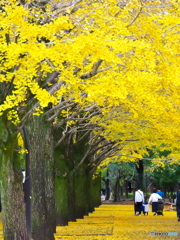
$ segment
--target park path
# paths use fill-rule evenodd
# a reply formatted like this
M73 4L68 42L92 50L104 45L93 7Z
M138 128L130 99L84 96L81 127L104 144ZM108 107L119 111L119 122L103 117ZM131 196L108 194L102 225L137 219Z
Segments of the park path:
M55 235L55 239L58 240L62 239L67 240L118 240L135 239L133 240L149 239L153 240L160 239L180 239L180 224L177 220L175 211L168 211L167 207L165 207L164 212L164 216L154 216L150 211L148 216L134 216L133 205L107 205L103 204L98 208L96 208L94 212L89 214L89 216L85 216L84 219L78 219L77 222L70 222L69 225L64 227L60 226L57 227L57 231Z
M177 220L175 211L168 211L166 206L164 212L164 216L154 216L150 211L149 216L134 216L133 205L121 205L103 204L98 208L96 208L94 212L83 218L85 219L79 219L75 222L71 222L66 226L57 226L56 230L55 239L58 240L62 239L67 240L128 240L150 240L167 239L171 240L180 239L180 224ZM0 220L0 240L3 240L2 233L2 223ZM1 214L0 219L1 221Z

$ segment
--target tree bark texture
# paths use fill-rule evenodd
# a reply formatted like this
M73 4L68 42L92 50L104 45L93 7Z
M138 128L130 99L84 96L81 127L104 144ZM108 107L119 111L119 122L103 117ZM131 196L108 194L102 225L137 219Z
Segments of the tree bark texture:
M68 200L68 193L69 195L68 188L68 170L66 164L66 160L64 155L60 148L56 148L55 153L55 199L56 219L56 224L64 226L68 224L69 219Z
M128 198L128 182L129 181L125 180L124 185L124 190L126 198Z
M1 190L2 212L3 222L4 236L4 240L29 240L28 237L26 223L25 206L23 188L22 179L21 162L19 152L15 151L15 147L17 147L17 135L8 133L9 135L6 144L3 151L1 152L2 156L1 169Z
M105 200L109 200L110 196L110 192L109 179L109 172L107 169L107 179L105 181L106 191L106 195Z
M53 139L51 130L51 126L47 125L43 118L39 116L34 116L31 121L28 125L28 130L30 149L30 159L32 186L32 232L33 240L54 240L55 224L55 214L54 191L54 169L53 171L54 164L53 149L54 151Z
M138 163L138 165L136 165L136 169L138 174L137 187L139 187L143 190L144 190L144 186L143 182L144 182L143 180L144 176L144 164L143 160L139 160Z
M74 161L72 157L71 156L72 150L71 146L72 142L70 142L66 138L63 143L55 149L55 195L56 217L56 224L59 225L67 225L69 221L74 221L76 220L75 201L75 193L74 178L74 174L71 174L71 172L74 168Z
M81 218L85 215L94 208L93 203L91 203L92 198L91 193L91 187L92 174L90 166L89 155L86 156L86 151L88 150L89 134L82 140L78 139L82 139L78 133L74 134L70 134L66 136L60 146L56 147L55 152L55 184L56 214L57 225L66 225L70 221L74 221L78 218ZM54 135L55 139L59 137L57 131ZM99 197L100 199L100 192Z
M89 205L90 203L89 210L90 212L94 211L95 206L96 207L99 207L101 204L101 176L99 175L95 175L95 179L94 177L91 181L90 194L90 200Z
M75 190L76 208L76 218L83 218L83 216L88 214L90 209L89 207L90 205L90 200L91 182L91 176L89 176L88 172L85 171L85 167L87 166L81 166L80 170L79 168L75 175Z
M120 185L119 183L120 179L120 174L116 179L114 190L114 202L116 202L120 201L121 196Z

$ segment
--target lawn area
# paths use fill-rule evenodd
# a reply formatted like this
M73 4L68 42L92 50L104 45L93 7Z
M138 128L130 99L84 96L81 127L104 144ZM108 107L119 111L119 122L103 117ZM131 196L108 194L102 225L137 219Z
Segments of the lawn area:
M82 219L78 219L77 222L70 222L68 226L57 226L55 237L56 240L60 239L69 240L114 240L119 239L123 240L132 239L136 240L147 239L155 240L158 239L180 239L180 224L177 220L175 211L168 211L165 206L164 212L164 216L153 216L153 212L149 212L149 216L134 216L133 205L121 205L103 204L92 213ZM3 240L2 233L2 222L0 222L0 240ZM157 234L154 236L152 235ZM1 214L0 217L1 220Z

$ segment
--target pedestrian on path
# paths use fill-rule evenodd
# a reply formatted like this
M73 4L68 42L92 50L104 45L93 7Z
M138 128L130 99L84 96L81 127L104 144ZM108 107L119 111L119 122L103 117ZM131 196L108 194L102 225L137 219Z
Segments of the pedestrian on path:
M152 201L152 212L154 212L154 215L152 216L156 216L157 215L158 207L158 203L159 199L163 199L162 198L159 194L157 194L156 190L153 190L153 192L150 197L148 203L150 204Z
M179 185L179 190L177 191L175 195L176 199L176 209L178 221L180 221L180 187Z
M147 215L148 217L148 213L150 210L147 197L145 197L145 199L142 205L142 208L144 216Z
M141 216L142 206L143 201L144 203L144 194L141 190L140 187L138 187L135 193L135 215Z
M165 195L163 191L162 191L160 187L159 187L157 192L163 199L165 196Z

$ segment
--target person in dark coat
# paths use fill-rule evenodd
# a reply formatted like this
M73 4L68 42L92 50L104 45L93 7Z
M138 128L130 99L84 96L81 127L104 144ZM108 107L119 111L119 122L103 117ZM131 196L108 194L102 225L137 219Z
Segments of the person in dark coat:
M177 191L175 195L176 197L176 209L178 221L180 221L180 187L179 185L179 190Z

